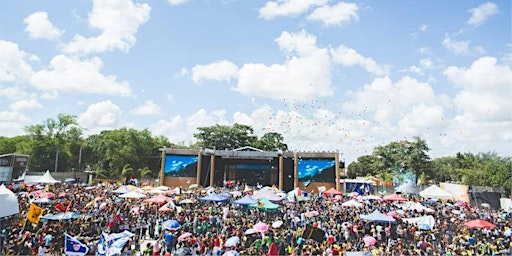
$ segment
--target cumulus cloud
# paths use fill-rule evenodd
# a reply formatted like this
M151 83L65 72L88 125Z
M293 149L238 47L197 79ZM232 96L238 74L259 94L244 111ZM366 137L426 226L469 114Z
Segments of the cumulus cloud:
M137 33L139 27L149 19L151 7L147 4L134 3L130 0L93 0L93 9L89 14L88 22L91 27L101 30L101 34L95 37L86 38L81 35L75 35L72 41L65 45L64 52L70 54L76 53L81 54L119 50L126 52L135 44L136 40L135 34Z
M452 66L448 67L444 72L446 76L456 87L461 89L455 97L456 104L461 112L465 115L473 116L476 120L493 121L511 121L512 113L512 104L510 100L512 97L512 72L510 66L497 64L497 58L491 57L483 57L478 59L468 68Z
M0 135L10 137L17 136L23 133L24 128L30 120L28 117L18 112L12 111L0 111Z
M156 104L152 100L148 100L143 104L133 109L132 109L131 113L137 115L156 115L161 114L161 106Z
M192 80L197 84L201 84L204 79L220 81L225 81L229 82L232 78L236 78L238 74L238 66L231 62L226 60L222 60L206 65L197 65L193 67L191 71L192 75Z
M12 102L9 106L9 110L10 109L15 112L21 112L28 111L41 108L44 107L37 101L38 100L33 98L31 99L23 99Z
M353 49L343 45L331 50L331 54L333 59L333 62L338 63L344 66L353 66L358 65L362 67L369 72L376 75L386 75L389 71L389 66L378 65L375 60L371 58L363 56Z
M482 4L475 8L468 10L468 12L472 14L471 15L470 19L466 22L470 25L477 26L479 26L486 22L488 18L498 13L498 7L495 3L487 2Z
M43 69L35 73L31 80L31 84L40 90L49 91L61 91L79 93L114 95L127 96L133 93L127 81L120 82L116 81L117 77L113 75L106 76L100 73L103 64L100 58L96 57L88 60L82 60L64 55L57 55L50 62L50 69Z
M266 19L273 19L280 16L295 16L303 13L307 11L311 8L317 6L322 6L326 4L328 0L278 0L274 1L267 1L264 7L260 8L259 13L259 17Z
M57 28L49 21L47 12L35 12L30 15L23 20L26 25L25 30L29 35L29 37L36 39L56 40L60 38L64 31Z
M340 26L344 25L349 24L354 20L358 21L358 6L353 3L340 2L333 6L327 6L327 5L316 8L312 13L307 16L307 20L314 21L321 21L324 25L329 26Z
M175 6L184 4L188 2L190 0L167 0L167 1L171 6Z
M28 62L39 59L35 56L27 53L19 49L18 44L7 41L0 40L0 82L23 82L29 80L33 73L32 67Z
M113 103L109 100L92 104L88 107L86 111L78 116L77 121L80 125L80 126L85 128L88 134L97 134L104 130L109 130L119 128L121 125L121 111L120 107Z
M470 42L469 40L465 41L458 41L453 39L447 34L446 34L444 40L443 38L442 44L445 48L454 54L459 55L465 55L469 53L470 51L469 46Z
M331 67L330 58L327 49L319 48L316 44L316 37L303 31L296 33L290 33L285 31L276 40L282 50L288 54L287 59L283 64L273 64L268 66L264 64L254 63L245 64L240 68L238 76L238 83L235 89L244 95L258 96L267 98L278 99L291 99L304 100L308 98L319 96L328 96L334 94L331 85Z

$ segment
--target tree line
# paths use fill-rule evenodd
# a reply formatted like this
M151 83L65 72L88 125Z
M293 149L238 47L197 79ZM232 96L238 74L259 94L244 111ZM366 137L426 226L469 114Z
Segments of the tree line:
M194 136L197 142L192 145L181 145L173 143L163 136L154 136L146 129L121 128L112 130L106 130L94 135L84 136L84 129L78 125L76 116L60 114L55 118L49 118L40 124L30 125L25 128L26 134L13 137L0 137L0 154L16 153L29 155L28 169L32 171L83 171L87 169L95 173L98 177L118 179L133 176L140 178L157 178L160 169L161 159L161 148L199 149L204 148L222 150L230 150L246 146L250 146L267 151L286 151L288 147L281 134L273 132L266 133L258 137L251 126L236 123L232 126L219 124L206 127L198 127ZM454 156L450 156L433 159L427 153L431 150L424 139L416 137L412 140L398 141L375 147L371 154L360 156L347 167L347 174L350 178L370 176L378 177L384 181L390 181L397 170L409 171L415 174L420 185L445 181L458 182L472 186L502 187L510 191L512 180L512 157L500 157L495 153L458 153Z

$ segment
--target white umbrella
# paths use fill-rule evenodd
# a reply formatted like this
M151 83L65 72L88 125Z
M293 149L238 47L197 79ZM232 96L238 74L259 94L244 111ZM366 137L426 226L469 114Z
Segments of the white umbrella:
M272 228L278 228L282 226L283 225L283 221L279 220L275 221L272 223Z

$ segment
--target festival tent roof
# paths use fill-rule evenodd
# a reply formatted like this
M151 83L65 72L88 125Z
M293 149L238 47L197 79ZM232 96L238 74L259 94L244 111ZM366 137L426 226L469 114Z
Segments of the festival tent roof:
M52 177L49 170L47 170L44 175L38 179L31 182L36 183L51 184L59 183L61 182L57 180Z
M433 185L419 192L419 195L425 198L440 199L453 199L453 197L450 193L445 190L441 188L436 185Z
M342 192L339 191L334 188L330 188L329 190L323 192L324 194L329 195L342 195Z
M2 184L1 186L0 184L0 205L3 207L0 207L0 218L1 218L17 214L19 213L19 204L16 196L12 191L8 189Z
M228 198L223 197L215 193L211 193L203 197L198 198L199 201L214 202L222 202L228 200Z
M166 196L162 193L161 193L156 196L143 200L143 202L150 203L155 203L160 204L165 203L171 200L170 198Z
M125 193L119 196L121 198L126 198L139 199L147 197L145 195L140 193L136 191L131 191L126 193Z
M129 188L124 185L122 186L121 186L118 188L110 192L114 193L121 194L127 193L131 191Z
M252 198L250 195L247 195L242 198L234 201L233 200L232 204L246 205L250 205L258 202L257 201L257 200Z
M425 215L427 216L423 216L411 218L403 218L404 221L408 223L413 223L417 224L420 229L429 230L433 229L436 221L434 217L430 215Z
M265 198L271 201L278 202L284 199L275 192L276 191L265 189L261 189L263 190L256 191L252 197L252 198L258 200Z
M485 228L492 229L497 227L493 224L487 221L479 219L475 220L473 220L465 222L464 225L465 226L469 228Z
M355 201L357 200L352 199L352 200L347 201L341 204L342 207L354 207L358 208L363 206L363 204L359 202Z
M398 194L394 193L394 194L388 196L384 196L382 199L382 201L397 201L401 202L408 201L407 199L402 196Z
M280 205L276 204L265 198L261 199L255 203L249 205L249 208L257 208L260 210L277 210L279 206Z
M370 214L366 215L362 214L360 216L361 219L370 221L379 222L390 222L394 223L395 221L395 219L393 217L389 216L386 215L377 210L376 210Z

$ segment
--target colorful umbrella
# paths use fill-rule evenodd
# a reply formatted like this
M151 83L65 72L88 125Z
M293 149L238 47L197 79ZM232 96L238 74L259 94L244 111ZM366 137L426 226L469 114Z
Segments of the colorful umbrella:
M225 247L232 247L237 245L240 241L239 237L237 236L234 236L230 237L225 241L224 246Z
M469 228L487 228L492 229L497 227L493 224L489 222L484 220L479 219L477 220L472 220L464 223L465 226Z
M375 245L375 244L377 241L374 237L370 236L368 236L368 235L364 237L363 240L365 244L366 247L367 245L367 247Z
M178 230L181 226L181 224L176 220L167 220L163 222L162 221L162 226L166 229L173 231L174 231Z
M266 223L260 222L259 222L255 224L253 228L256 232L262 232L260 233L266 232L269 228L269 227Z
M178 237L178 241L182 241L192 236L192 233L188 232L186 232L184 233Z
M249 235L257 233L257 231L252 228L248 229L244 232L245 235Z

